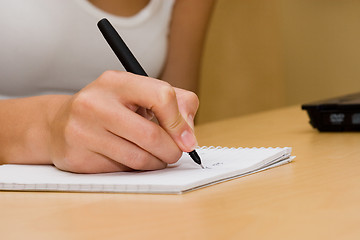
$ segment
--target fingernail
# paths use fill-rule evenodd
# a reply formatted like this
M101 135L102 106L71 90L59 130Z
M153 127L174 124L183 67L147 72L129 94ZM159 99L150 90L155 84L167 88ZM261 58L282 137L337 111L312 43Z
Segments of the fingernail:
M196 139L193 133L191 133L187 130L185 130L181 135L181 139L185 147L189 149L189 151L193 150L198 144Z
M148 120L152 120L153 119L155 115L154 115L153 111L149 110L151 109L146 109L147 118Z

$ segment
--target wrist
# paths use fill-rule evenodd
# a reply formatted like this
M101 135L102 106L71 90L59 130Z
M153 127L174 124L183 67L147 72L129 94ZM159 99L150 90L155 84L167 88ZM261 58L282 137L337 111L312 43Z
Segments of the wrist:
M46 158L43 159L48 163L46 164L53 164L54 152L57 147L55 146L57 143L56 139L60 136L56 136L60 134L55 130L57 129L56 125L58 121L56 120L62 117L58 115L60 115L62 111L61 110L71 98L73 96L69 95L49 95L47 100L46 103L46 125L44 129L45 129L46 135L46 147L45 145L46 153Z
M39 97L20 98L16 99L2 100L0 106L0 163L19 164L51 164L50 151L50 127L49 120L58 107L65 98L66 97L48 96L37 96Z

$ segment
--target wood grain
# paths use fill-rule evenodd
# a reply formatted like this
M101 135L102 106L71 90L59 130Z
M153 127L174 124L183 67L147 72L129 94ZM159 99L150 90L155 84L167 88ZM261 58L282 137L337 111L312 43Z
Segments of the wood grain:
M240 147L281 147L288 146L293 147L294 162L283 166L181 195L121 194L14 192L0 192L0 225L1 239L193 239L358 239L360 235L360 133L320 133L310 127L305 111L301 111L299 106L285 108L198 126L196 130L200 145L215 145Z

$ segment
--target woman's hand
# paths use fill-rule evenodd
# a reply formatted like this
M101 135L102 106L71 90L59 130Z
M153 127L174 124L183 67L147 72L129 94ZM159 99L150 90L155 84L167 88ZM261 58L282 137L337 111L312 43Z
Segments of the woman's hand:
M174 163L180 158L183 151L188 152L192 151L197 144L193 129L193 120L198 107L198 98L194 93L180 89L173 88L166 82L125 72L107 71L96 80L63 103L53 115L50 122L50 157L54 165L62 170L81 173L89 173L138 170L152 170L164 168L170 163ZM150 121L154 113L159 124Z

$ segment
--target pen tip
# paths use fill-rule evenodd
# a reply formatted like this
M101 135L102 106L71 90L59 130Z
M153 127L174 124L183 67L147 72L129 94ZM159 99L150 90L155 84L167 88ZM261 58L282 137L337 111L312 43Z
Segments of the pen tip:
M190 157L198 164L203 168L204 168L202 165L200 157L197 153L196 150L191 151L193 152L189 152Z

